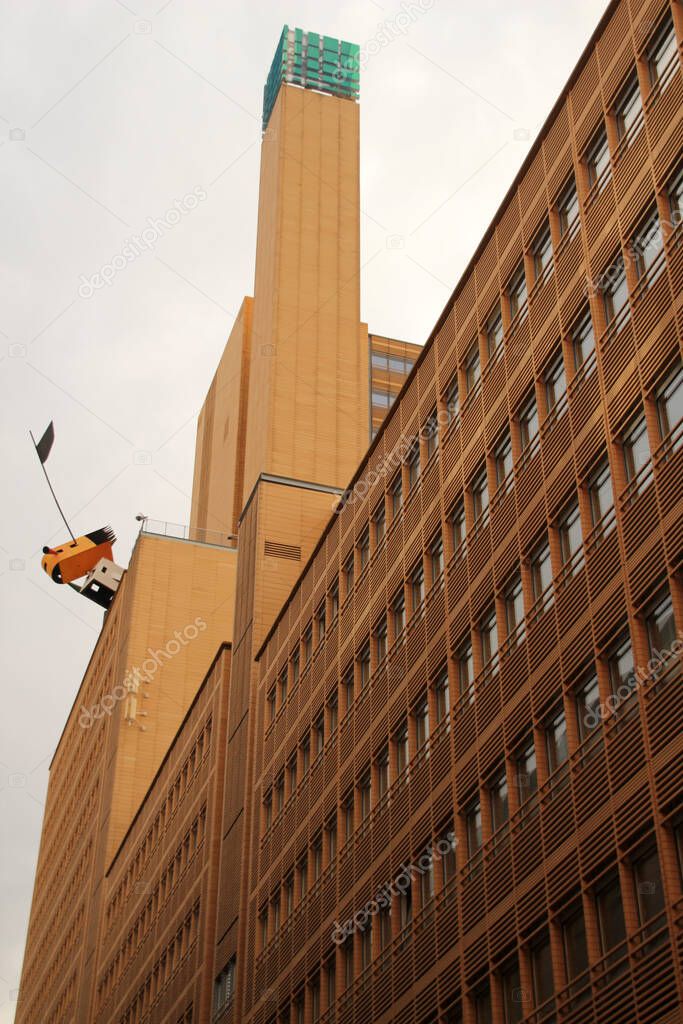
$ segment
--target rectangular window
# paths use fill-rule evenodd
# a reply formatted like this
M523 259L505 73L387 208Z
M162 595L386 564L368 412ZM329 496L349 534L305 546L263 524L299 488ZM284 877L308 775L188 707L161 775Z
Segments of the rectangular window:
M431 580L432 586L443 580L444 566L444 552L442 539L440 533L432 542L430 548Z
M449 518L451 529L452 541L454 553L459 555L463 555L465 551L466 527L464 504L462 501L457 502L452 511Z
M595 349L595 339L592 318L589 309L575 323L571 330L571 339L574 357L574 367L577 372L586 362L593 353Z
M683 366L679 360L677 366L664 382L656 389L655 398L660 437L663 441L670 437L683 418Z
M522 995L520 974L518 964L515 959L514 963L505 968L501 974L501 984L504 1019L504 1024L520 1024L523 1018Z
M345 591L347 598L353 592L354 582L354 553L353 550L348 555L344 564L345 587Z
M554 984L552 968L552 958L549 938L547 936L531 947L531 955L532 978L534 994L534 999L536 1007L544 1006L550 1002L554 993Z
M660 88L664 87L669 80L673 71L678 63L678 49L673 22L669 12L646 50L650 82L653 89L658 84Z
M566 381L563 358L561 352L553 361L545 372L544 379L547 413L549 416L559 411L560 405L566 393Z
M362 970L368 969L372 961L372 918L368 918L360 934L361 956L361 966Z
M435 409L428 418L421 432L425 442L426 448L427 460L430 460L437 450L439 445L438 417Z
M345 710L348 714L352 706L354 698L354 672L353 665L349 665L346 670L342 681L342 685L344 690L345 704Z
M548 759L548 769L550 774L558 769L568 758L568 744L566 722L564 711L560 711L550 721L546 727L546 747Z
M481 650L482 664L490 670L488 671L493 671L497 662L498 644L498 634L496 613L495 608L491 608L485 615L480 624L479 631Z
M336 812L334 812L333 816L328 822L326 829L328 844L328 854L329 862L333 863L336 857L337 851L337 821Z
M284 771L281 771L275 782L275 809L278 814L283 810L285 798L285 780Z
M487 320L485 331L486 333L486 339L487 353L489 361L495 359L503 344L503 325L502 316L499 302ZM510 303L512 304L514 294L510 292Z
M655 846L638 856L633 865L633 872L640 923L644 924L661 914L665 907L664 892L658 855Z
M591 520L593 527L598 526L613 506L613 499L609 463L604 459L590 476L588 482L588 491L591 513Z
M601 944L603 954L607 954L626 940L626 929L620 887L618 878L614 876L596 892L596 906Z
M472 505L474 522L476 526L483 526L488 517L488 504L489 506L487 475L484 467L472 481L471 488Z
M489 789L491 820L491 829L494 833L507 822L509 817L508 786L504 770L493 782Z
M574 571L580 566L575 560L582 548L583 539L582 534L580 514L578 503L573 503L563 514L558 525L562 563L565 568L571 566Z
M517 317L521 320L525 317L527 310L527 289L525 272L523 261L513 276L508 286L508 294L510 317L512 321ZM502 341L502 326L501 328L501 343Z
M383 409L388 409L392 403L393 397L390 393L384 390L376 389L372 389L372 406Z
M288 669L285 665L279 675L280 697L280 705L282 706L286 703L288 692Z
M631 250L638 279L649 286L653 283L664 269L664 262L660 258L663 251L663 234L656 206L648 214L631 241Z
M550 229L546 219L543 226L536 236L532 244L532 250L534 269L534 277L535 281L540 281L552 272L552 243Z
M522 804L537 791L538 786L536 754L533 741L530 741L522 750L516 761L516 769L519 803Z
M468 396L476 390L480 382L481 376L481 371L479 345L476 341L472 346L466 358L465 365L465 375L466 391Z
M400 469L394 479L391 488L391 495L392 517L395 518L401 513L403 502L402 474Z
M562 935L565 969L568 982L573 981L588 969L588 952L583 911L580 907L562 922Z
M630 425L623 436L622 441L625 474L628 482L631 485L639 473L647 464L650 460L650 453L645 416L639 415Z
M666 189L671 217L672 228L677 229L683 220L683 169L679 167L668 184Z
M386 518L384 502L383 499L373 514L374 534L375 549L379 547L383 541L386 533Z
M447 668L445 666L438 675L434 684L436 722L439 723L443 720L448 717L450 710L450 696L448 674Z
M382 748L376 760L376 774L378 795L380 799L387 793L390 784L389 763L389 752L388 745Z
M507 637L517 636L517 643L522 640L524 635L520 627L524 619L525 614L523 589L521 577L517 572L506 588L504 594Z
M585 162L588 178L588 184L591 189L602 190L610 175L610 159L607 138L604 126L602 126L592 140L585 157Z
M608 655L607 660L609 678L612 691L616 696L621 688L623 697L628 696L628 692L636 686L632 645L628 634L624 634L611 649Z
M628 301L628 290L624 262L622 257L618 256L614 262L607 269L602 276L603 283L602 288L602 295L605 320L609 326L622 310L626 310Z
M312 624L309 623L303 635L303 645L304 663L308 664L312 658L313 646L313 633Z
M379 924L380 948L382 951L388 948L392 940L392 930L391 905L383 905L379 911Z
M387 621L385 615L375 629L375 642L377 665L382 664L386 657L387 653Z
M434 867L433 856L429 847L422 852L419 858L420 867L421 871L420 876L420 902L421 908L425 908L434 896ZM429 861L428 866L422 869Z
M312 730L313 734L313 744L314 756L316 757L324 750L325 738L324 712L321 712L314 721Z
M355 827L354 816L354 803L353 792L351 792L344 801L342 811L343 809L344 828L345 840L348 842L352 836Z
M370 555L370 545L369 526L366 526L363 530L358 540L359 564L359 570L361 574L364 571L368 564Z
M513 467L511 438L508 430L506 430L496 446L493 453L495 466L496 484L498 489L506 489L512 478L512 471Z
M317 640L319 644L325 638L326 629L326 605L324 600L320 605L316 613L316 622Z
M402 589L395 597L392 603L393 627L393 632L394 642L401 636L405 628L406 622L405 599Z
M650 659L668 655L671 651L676 639L676 626L671 595L668 589L647 609L645 617Z
M427 700L425 699L418 704L413 713L415 724L416 748L419 749L428 741L430 731L429 726L429 713Z
M445 401L448 423L449 425L456 420L459 414L459 392L457 379L453 379L448 387L445 396Z
M474 998L475 1014L475 1024L492 1024L492 1009L490 988L487 983L486 986L480 989L476 994Z
M478 852L482 845L482 825L481 806L479 800L477 799L467 808L465 816L466 832L468 848L468 855L470 859Z
M572 176L561 193L556 205L560 230L560 235L563 240L573 237L579 226L579 204L575 181Z
M371 809L371 775L369 770L367 770L358 782L359 805L361 818L362 822L369 816Z
M419 442L415 442L407 461L408 477L408 489L410 493L417 485L420 478L421 468Z
M544 540L542 544L536 548L531 558L530 566L533 597L535 602L539 602L543 597L545 606L549 599L548 590L552 582L552 572L550 550L547 540Z
M268 714L267 712L268 721L272 723L276 716L276 690L274 686L267 694L267 698Z
M582 683L575 693L575 701L577 720L577 726L580 742L587 740L599 726L601 719L601 702L597 677L594 673Z
M300 676L300 653L298 648L293 652L292 659L292 681L293 685L296 685Z
M359 678L361 691L369 684L371 675L371 669L370 646L367 642L358 654Z
M335 579L330 590L330 614L331 622L334 623L338 616L339 610L339 584L337 579Z
M297 785L297 757L293 756L288 763L289 789L290 794L295 792Z
M455 877L457 868L456 857L456 838L452 823L441 833L438 849L442 851L447 847L445 852L440 852L442 868L442 883L444 887Z
M410 581L411 585L412 603L412 615L416 614L422 607L425 596L425 592L424 569L421 563L413 570Z
M637 131L639 126L642 122L642 103L637 74L635 70L630 76L619 96L615 105L615 114L617 133L620 144L628 145Z
M396 773L399 777L406 769L409 762L409 756L408 733L407 723L404 722L394 735L394 741L396 760Z
M470 642L466 642L459 650L456 659L458 674L459 691L461 696L467 694L470 702L473 700L474 690L474 666L472 650L472 646Z
M538 421L538 413L535 395L532 395L520 410L518 418L520 437L520 446L524 454L537 437L539 428Z

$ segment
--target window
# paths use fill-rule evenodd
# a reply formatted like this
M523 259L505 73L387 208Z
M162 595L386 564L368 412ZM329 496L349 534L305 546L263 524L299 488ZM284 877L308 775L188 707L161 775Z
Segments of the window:
M667 589L646 612L646 624L650 658L655 658L665 656L669 654L676 639L676 626L673 611L673 607L671 595Z
M415 724L416 747L419 749L426 743L429 737L429 717L428 702L424 698L416 707L413 713Z
M601 945L603 954L606 954L626 940L626 931L621 894L618 877L613 875L596 893L596 907Z
M444 553L441 535L439 534L432 542L430 548L431 582L434 587L439 581L443 581L444 565Z
M391 905L380 906L379 915L379 921L380 949L383 951L389 946L392 940L392 930Z
M364 971L372 963L372 918L369 917L360 934L361 956L361 966Z
M293 873L290 873L285 880L284 884L285 906L285 911L288 917L292 913L294 906L294 878Z
M325 969L326 973L327 993L327 1001L328 1009L332 1008L336 1000L336 967L334 955L333 955L328 962Z
M566 722L564 711L560 711L550 721L546 727L545 733L546 737L546 747L548 759L548 770L550 775L561 766L568 758L568 746Z
M489 789L491 820L491 829L494 833L507 822L509 817L508 787L505 772L503 772L494 780Z
M520 446L523 453L527 451L538 435L538 415L535 395L532 395L520 410L518 418L520 437Z
M513 466L511 441L509 431L506 430L496 446L493 453L494 457L496 484L498 489L505 488L512 478L512 470Z
M350 935L345 941L343 945L343 967L344 985L346 989L353 983L354 975L354 956L353 935Z
M642 120L642 104L637 75L634 70L618 97L615 107L615 115L618 140L627 146Z
M385 660L387 653L387 621L385 615L375 629L375 634L376 653L377 665L379 665Z
M457 868L456 859L456 846L457 840L451 823L441 834L438 844L438 848L441 852L442 876L442 883L444 887L455 877ZM449 847L443 852L445 846Z
M485 327L486 337L487 354L489 360L495 359L503 343L503 324L500 303L498 303L488 319ZM513 296L512 290L509 294L510 303L512 306ZM509 286L512 288L513 284Z
M660 436L662 440L668 439L683 418L683 366L680 362L664 383L659 386L655 393L655 398Z
M307 734L302 740L300 745L301 753L301 757L302 775L306 774L310 767L310 738Z
M310 622L305 631L303 637L303 644L304 664L308 664L312 658L313 644L313 634L312 625Z
M288 669L286 665L280 673L279 677L280 697L280 706L284 705L286 703L288 691Z
M479 347L476 341L472 346L466 358L465 365L465 373L466 391L468 396L473 393L479 384L481 376L481 371Z
M604 460L598 466L588 479L588 491L591 514L591 520L593 527L598 526L613 506L613 501L610 471L608 462Z
M464 504L462 500L457 502L450 514L449 520L451 529L453 549L455 554L464 554L465 549L466 527Z
M393 396L387 391L376 388L372 389L372 405L376 407L384 408L388 409L392 403Z
M281 771L275 782L275 808L277 813L281 812L284 806L285 792L285 780L284 771Z
M459 650L456 659L458 674L459 691L462 696L467 694L471 703L474 692L474 667L472 650L472 646L470 642L466 642Z
M422 909L430 902L434 895L435 888L434 883L434 866L433 855L429 846L427 849L423 851L418 859L420 866L420 903ZM428 859L428 866L426 863Z
M602 296L605 319L607 326L611 324L622 310L626 308L628 300L628 293L624 261L619 255L603 275Z
M459 393L457 379L453 379L448 386L445 396L445 402L448 424L456 420L459 414Z
M399 919L401 931L407 928L410 924L412 920L412 885L410 882L402 891L399 900Z
M319 607L316 616L317 639L319 644L324 639L326 628L326 606L324 600Z
M534 998L536 1007L542 1006L552 999L554 991L554 985L552 969L552 960L550 942L547 935L531 947L531 961Z
M268 721L272 723L276 716L276 691L274 686L267 694L268 716Z
M349 842L354 830L354 801L353 792L351 791L346 798L343 804L343 813L345 840Z
M331 622L334 623L338 616L339 610L339 587L338 580L335 579L330 590L330 614Z
M575 701L577 720L577 726L580 742L584 741L595 732L601 721L601 702L597 676L593 673L589 678L580 685L575 694Z
M424 571L421 561L413 571L411 577L412 613L414 614L420 610L423 604L425 596L425 590Z
M342 682L342 686L344 690L345 702L345 708L346 712L350 711L354 698L354 672L353 665L349 665L344 674Z
M272 816L273 804L272 791L269 790L264 799L264 814L265 830L269 829L272 823Z
M631 250L638 279L650 285L655 281L664 268L664 262L658 259L663 251L663 235L656 206L649 213L631 241Z
M421 468L419 442L416 441L413 445L412 449L408 457L407 463L408 475L408 489L410 493L417 485L419 481Z
M642 468L650 461L650 452L645 418L641 414L633 421L624 434L622 441L625 474L628 483L632 484Z
M492 1024L492 1013L490 988L488 983L477 992L474 998L475 1016L475 1024Z
M378 796L380 799L385 795L389 788L390 783L389 768L389 751L388 746L384 746L378 755L376 761L376 772Z
M576 372L582 367L593 353L595 349L595 342L592 318L589 310L587 310L574 325L571 330L571 337L574 359L574 365Z
M370 555L370 545L369 528L367 525L363 530L358 541L359 561L359 568L361 574L364 571L368 564Z
M450 698L448 674L447 668L444 666L437 676L434 684L435 706L436 722L439 723L443 720L448 717L450 710Z
M525 317L527 310L527 292L526 279L523 261L515 273L508 286L508 294L510 317L512 321L517 317L521 320ZM501 329L501 342L502 340L502 327Z
M408 728L405 721L394 734L394 741L396 760L396 772L398 777L407 768L409 761Z
M534 273L534 280L539 281L552 271L552 243L550 230L548 222L546 220L543 226L537 234L532 244L531 250L533 259Z
M547 592L552 582L552 572L550 550L547 540L537 547L532 556L530 565L532 589L534 601L539 602L543 597L545 604L548 600Z
M633 872L640 923L644 924L661 913L665 908L664 894L659 861L655 846L640 854L633 864Z
M288 763L288 771L289 793L293 793L296 789L297 785L297 759L295 755Z
M625 687L626 691L622 691L622 695L627 696L629 691L635 687L637 681L635 676L633 654L630 637L625 633L609 652L607 660L609 678L613 694L617 695L620 688Z
M683 170L679 169L667 187L667 194L671 217L672 226L675 228L683 221Z
M466 833L468 849L468 855L471 859L482 846L482 821L480 800L476 799L470 805L466 811L465 817Z
M331 863L335 860L337 851L337 824L336 811L332 817L327 823L326 830L328 841L328 855L330 863Z
M506 967L501 974L501 984L504 1019L504 1024L519 1024L523 1018L521 983L518 963L516 959L514 963Z
M473 516L475 525L482 526L485 522L488 516L488 489L486 469L482 468L472 482L471 489Z
M646 52L650 82L653 88L658 85L662 88L671 77L671 72L677 63L674 59L677 55L678 49L674 27L670 14L668 14L648 47Z
M392 603L393 627L394 642L401 636L405 628L406 623L405 600L403 589L395 597Z
M562 923L561 927L566 977L569 982L573 981L588 969L588 952L584 916L580 906L576 911L566 918Z
M579 204L575 181L572 176L558 198L556 206L558 217L561 239L569 239L574 235L579 225Z
M261 910L259 914L259 944L262 951L265 948L268 942L268 912L267 906Z
M324 714L322 711L313 722L313 744L314 756L317 757L323 750L325 742L324 717Z
M559 412L560 405L566 393L566 382L563 359L560 353L553 361L545 372L544 379L547 413L549 417L551 414Z
M236 964L234 956L228 963L216 979L214 987L214 999L213 1006L214 1012L227 1007L232 1003L234 992L234 984Z
M371 672L370 649L369 643L366 643L358 654L358 658L360 686L362 691L369 683Z
M375 548L378 548L382 543L385 537L386 531L386 516L384 503L383 499L373 514L374 536Z
M585 163L587 171L589 188L601 190L608 180L610 164L609 151L606 133L603 125L595 136L585 156Z
M395 477L391 487L392 518L396 518L402 510L403 498L402 477L401 470L399 470Z
M430 460L437 450L439 445L438 419L435 409L428 418L422 430L422 435L425 439L427 459Z
M497 662L498 642L498 638L497 621L495 608L491 608L485 615L480 624L479 631L481 650L482 664L491 671L495 670L495 666Z
M516 634L518 643L522 640L524 635L523 631L516 632L524 620L524 597L521 576L517 572L504 591L505 612L507 637L509 638Z
M344 570L346 591L345 592L347 597L353 592L354 582L354 553L352 550L349 555L348 555L344 564Z
M320 982L318 977L314 978L309 985L311 1010L312 1024L318 1024L320 1017Z
M574 560L582 548L582 534L579 504L575 502L563 513L558 525L562 563L565 568L571 568L574 572L579 566L579 562Z
M378 369L386 371L388 370L388 362L387 353L373 350L371 354L371 363L372 367Z
M271 906L273 921L273 930L275 934L279 931L281 922L281 905L279 894L273 898Z
M519 801L520 805L536 792L538 787L536 755L533 740L524 746L516 761L516 771Z

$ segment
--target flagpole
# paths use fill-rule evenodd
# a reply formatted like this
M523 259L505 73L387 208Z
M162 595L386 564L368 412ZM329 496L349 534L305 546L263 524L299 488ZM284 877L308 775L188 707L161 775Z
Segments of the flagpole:
M71 529L59 503L51 483L43 462L39 456L39 461L43 470L44 474L53 497L61 516L74 542L77 541ZM38 453L38 447L31 430L29 432L30 436L37 453Z

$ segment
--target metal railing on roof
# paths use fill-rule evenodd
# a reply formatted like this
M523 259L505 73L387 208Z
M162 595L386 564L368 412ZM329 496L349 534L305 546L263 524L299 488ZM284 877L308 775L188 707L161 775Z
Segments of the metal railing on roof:
M141 520L141 533L197 543L232 548L237 547L237 539L236 535L224 532L155 520L146 517Z

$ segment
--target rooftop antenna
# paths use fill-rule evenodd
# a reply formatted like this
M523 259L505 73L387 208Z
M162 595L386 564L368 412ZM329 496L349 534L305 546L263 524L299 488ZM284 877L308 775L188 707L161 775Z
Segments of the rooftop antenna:
M58 510L66 526L73 541L77 541L59 503L45 467L45 463L51 451L55 438L53 421L51 421L40 440L36 442L31 430L29 433L37 454L51 493L53 497Z

